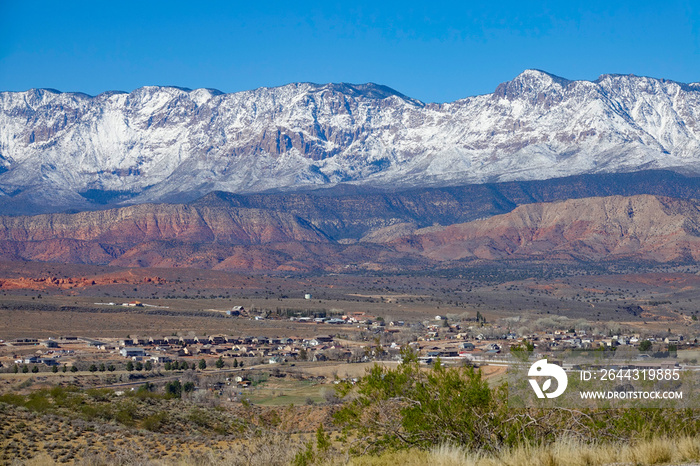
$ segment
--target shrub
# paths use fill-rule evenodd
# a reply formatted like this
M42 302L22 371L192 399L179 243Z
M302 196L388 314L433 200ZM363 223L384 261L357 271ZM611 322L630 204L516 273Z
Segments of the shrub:
M164 412L160 412L146 417L142 420L141 424L143 428L150 431L155 432L159 431L166 422L167 418L167 414Z
M360 440L351 451L379 452L386 449L418 448L426 449L434 445L456 445L470 450L495 452L507 448L550 444L563 437L586 439L592 441L631 441L642 438L685 435L690 436L700 434L700 417L696 410L662 409L606 409L596 410L515 408L507 406L507 386L490 388L477 369L462 367L447 368L437 364L428 372L420 368L415 354L407 351L401 364L395 369L387 369L376 365L354 386L348 383L338 385L338 394L348 401L334 415L334 419L342 428L344 433Z

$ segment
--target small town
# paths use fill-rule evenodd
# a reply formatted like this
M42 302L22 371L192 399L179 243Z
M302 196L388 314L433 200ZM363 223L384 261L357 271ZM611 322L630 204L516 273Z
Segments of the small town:
M325 331L309 338L292 337L213 335L127 336L119 339L107 338L96 339L77 336L63 336L56 338L17 338L10 341L0 341L0 370L7 372L107 371L124 370L137 372L191 367L248 368L264 365L283 365L301 362L367 363L373 361L397 361L401 359L401 350L406 346L418 353L421 362L429 364L438 358L449 363L459 362L484 364L506 361L511 351L523 349L551 355L566 351L609 351L634 349L639 353L638 358L644 358L682 355L683 351L697 348L699 340L668 332L656 334L605 334L562 328L522 335L502 326L488 323L479 315L476 320L451 323L446 316L437 315L431 320L419 322L387 321L364 312L356 312L332 317L289 317L290 321L305 333L316 328ZM249 312L241 305L224 312L233 319L266 320L274 317ZM685 364L697 364L697 358L681 359ZM123 305L142 306L139 301Z

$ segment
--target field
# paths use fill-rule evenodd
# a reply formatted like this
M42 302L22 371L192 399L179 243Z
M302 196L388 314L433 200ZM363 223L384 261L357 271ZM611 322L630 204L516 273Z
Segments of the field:
M17 338L54 339L61 342L61 370L13 361L50 353L41 346L8 344L0 347L0 406L3 428L1 465L15 458L42 464L64 463L97 464L381 464L422 460L437 464L522 464L523 450L512 445L497 452L447 447L432 450L421 447L402 453L379 452L380 456L351 456L352 446L364 441L359 432L343 432L335 416L349 405L336 389L361 382L376 363L389 371L399 371L398 348L410 342L423 354L449 350L465 339L476 343L477 366L487 386L496 393L506 378L506 366L484 360L487 343L498 341L507 353L506 333L522 335L578 331L584 334L656 336L654 352L668 351L662 336L685 335L676 360L695 366L700 357L695 338L700 334L700 276L694 267L601 266L507 265L484 264L468 269L421 274L409 273L362 275L237 274L195 269L136 269L14 262L0 264L0 338L8 343ZM158 362L149 370L127 369L127 359L119 356L117 341L127 338L176 337L226 335L241 338L294 339L293 357L268 365L276 345L262 345L254 356L242 357L224 352L223 367L214 367L219 354L181 354L175 358L189 368L170 369ZM666 445L643 443L661 440L658 432L627 430L629 450L614 457L624 462L653 447L671 453L647 464L698 458L686 446L700 429L692 412L683 429L671 432ZM556 436L536 431L544 446L527 454L564 458L565 449L552 441ZM364 323L341 324L302 322L289 317L316 316L334 317L360 315ZM571 449L599 459L612 444L590 445L587 431L580 431L584 441ZM320 350L299 345L320 335L334 338ZM328 360L299 356L302 349L310 353L345 354ZM244 314L233 317L225 314L235 306L244 306ZM108 349L86 346L92 338L107 343ZM448 370L458 370L465 361L446 360ZM150 354L167 354L154 347L148 346ZM427 374L432 370L428 363L417 372ZM562 459L553 459L549 464L568 464ZM77 341L60 340L66 336L78 337ZM196 369L206 359L206 369Z
M137 332L141 335L168 335L179 332L293 336L306 336L331 331L327 326L292 324L288 321L272 320L261 321L225 319L224 311L236 305L259 310L324 311L330 313L366 312L387 320L425 320L437 314L475 316L478 311L489 320L517 316L543 317L554 314L601 324L614 323L639 329L686 328L696 322L690 319L700 311L700 277L692 267L622 271L559 268L483 267L462 272L446 271L442 274L418 275L409 274L367 276L330 274L318 276L244 275L196 269L114 269L107 267L27 263L0 263L0 338L45 337L74 334L93 337L120 337ZM138 300L149 306L144 308L124 308L121 303ZM306 292L313 296L311 300L303 299Z

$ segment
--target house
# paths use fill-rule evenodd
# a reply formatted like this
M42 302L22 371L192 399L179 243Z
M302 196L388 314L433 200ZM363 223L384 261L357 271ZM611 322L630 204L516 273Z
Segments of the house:
M131 302L121 304L124 307L143 307L143 304L139 301L129 301Z
M97 340L88 339L90 340L86 340L86 343L88 347L91 347L98 348L106 346L105 343Z
M152 356L150 359L154 361L156 363L161 363L172 362L172 358L168 356Z
M236 306L235 306L231 309L226 311L226 314L230 316L238 316L245 310L243 306L238 305Z
M226 343L226 339L225 337L221 335L216 335L218 336L210 336L209 338L209 342L214 345L219 345L224 344Z
M121 356L129 358L132 357L141 357L146 356L145 350L143 348L131 347L125 347L121 349L120 348L120 352Z
M9 343L13 346L20 346L37 345L38 343L38 339L34 338L18 338Z
M40 344L43 346L45 346L47 348L58 348L59 346L57 342L53 340L49 339L49 340L42 341Z

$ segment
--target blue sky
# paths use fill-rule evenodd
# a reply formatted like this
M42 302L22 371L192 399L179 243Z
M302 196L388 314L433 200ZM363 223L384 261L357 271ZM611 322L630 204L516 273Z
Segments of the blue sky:
M570 79L595 79L603 73L632 73L689 82L700 81L700 8L691 1L504 1L499 3L426 1L410 3L386 1L326 2L188 2L14 1L0 0L0 90L18 91L40 86L96 94L109 90L132 90L143 85L174 85L193 88L210 87L232 92L299 81L323 82L382 83L426 102L442 102L489 92L527 68L539 68Z

